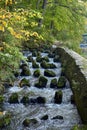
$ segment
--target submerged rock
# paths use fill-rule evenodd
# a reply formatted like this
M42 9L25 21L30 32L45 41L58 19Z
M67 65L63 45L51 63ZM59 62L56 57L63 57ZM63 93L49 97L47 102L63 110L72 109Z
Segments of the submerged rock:
M20 81L19 85L20 87L29 86L30 88L30 84L28 79L24 78Z
M62 102L62 100L63 94L61 90L55 92L54 101L56 104L61 104Z
M13 94L9 97L9 101L7 102L12 103L19 103L18 98L18 93L11 93Z
M37 119L33 118L33 119L26 118L23 122L23 125L26 127L30 127L28 126L33 125L38 123Z
M44 76L51 77L55 77L56 75L53 71L49 70L45 70L44 72Z
M48 119L48 115L47 114L42 117L41 116L41 120L47 120Z

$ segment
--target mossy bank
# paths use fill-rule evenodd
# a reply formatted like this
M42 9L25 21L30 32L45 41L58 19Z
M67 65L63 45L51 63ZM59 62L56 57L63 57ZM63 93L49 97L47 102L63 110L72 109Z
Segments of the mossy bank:
M79 113L81 117L83 123L86 124L87 124L87 60L85 59L75 52L66 48L67 49L63 48L57 48L54 50L55 54L58 54L59 55L59 59L62 63L63 71L63 75L65 74L68 79L69 79L71 87L72 90L75 98L75 102Z

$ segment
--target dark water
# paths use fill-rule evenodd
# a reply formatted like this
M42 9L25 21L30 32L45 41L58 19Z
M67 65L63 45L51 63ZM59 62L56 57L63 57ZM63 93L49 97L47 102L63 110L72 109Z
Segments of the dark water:
M77 124L81 124L81 121L79 116L75 105L71 104L70 99L72 92L70 88L69 82L67 80L66 86L63 90L62 88L63 96L63 100L61 104L54 104L53 97L54 99L55 91L57 90L50 88L50 82L52 78L48 78L48 82L46 88L41 89L34 87L35 82L39 79L33 77L33 73L35 69L32 68L32 63L29 62L29 67L31 71L31 76L24 76L25 78L30 80L31 86L32 87L28 87L22 88L18 87L19 80L20 81L23 77L19 76L17 80L16 82L15 80L14 86L9 88L8 89L5 95L4 95L6 100L4 104L4 108L6 111L10 111L12 114L12 120L11 125L3 130L71 130L72 127ZM34 105L28 105L26 106L21 103L17 104L9 104L8 101L9 96L14 92L18 92L19 96L19 102L23 96L24 95L29 95L29 98L35 98L38 96L42 96L46 98L46 104L44 105L38 105L40 104ZM22 124L23 121L26 117L31 119L32 118L36 118L38 121L38 123L30 126L31 127L24 127ZM61 63L54 63L52 57L51 59L50 57L50 63L53 63L58 67L55 69L50 69L52 70L56 73L56 77L57 79L60 77L61 73ZM45 121L41 120L41 117L45 115L46 113L49 117L48 120ZM63 120L58 119L52 120L53 116L54 117L58 115L63 116ZM25 57L29 55L31 55L31 53L27 52L25 52ZM40 68L41 73L43 76L44 70L44 69ZM42 53L41 52L42 56L46 56L48 54L46 53ZM32 58L35 59L35 57Z

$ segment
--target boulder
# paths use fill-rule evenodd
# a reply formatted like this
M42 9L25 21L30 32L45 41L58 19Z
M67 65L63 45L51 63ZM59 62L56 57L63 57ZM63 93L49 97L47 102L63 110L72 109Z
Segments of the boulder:
M63 116L59 115L56 116L51 119L56 119L63 120Z
M40 76L39 79L38 83L35 84L35 86L39 88L43 88L46 87L47 83L48 80L43 76Z
M57 79L55 78L51 80L50 87L53 88L57 88Z
M37 64L34 60L32 63L32 67L35 68L39 68L39 64Z
M59 55L56 55L53 60L55 62L59 62Z
M32 54L33 57L36 57L37 56L37 52L35 51L33 51Z
M37 56L36 61L38 62L42 62L42 57L41 56Z
M24 104L25 105L29 103L29 99L28 96L23 96L23 97L20 102Z
M44 72L44 76L51 77L55 77L57 75L51 70L45 70Z
M48 56L45 56L41 59L47 62L49 62L49 60Z
M47 120L48 119L48 115L47 114L42 117L41 116L41 120Z
M25 127L29 127L31 125L37 124L38 123L37 119L32 118L34 119L30 119L26 118L23 122L23 124Z
M34 71L33 76L35 77L39 77L40 75L40 70L38 69Z
M46 101L45 97L43 97L39 96L38 98L37 96L37 103L40 104L45 104L46 102Z
M30 84L28 79L24 78L20 81L19 85L20 87L29 86L30 88Z
M66 78L64 76L60 76L59 80L58 81L57 87L60 88L64 88L66 85Z
M32 56L28 56L28 58L27 56L28 62L32 62L33 60Z
M13 94L9 97L9 101L7 102L12 103L19 103L18 98L18 94L16 93L11 93Z
M24 76L30 76L31 74L31 73L28 67L25 66L22 70L21 74L19 75Z
M62 102L62 100L63 94L61 90L55 92L54 101L56 104L61 104Z
M46 69L50 68L49 64L45 61L43 60L40 65L41 65L42 68Z
M4 99L3 95L0 95L0 104L2 104L4 100Z

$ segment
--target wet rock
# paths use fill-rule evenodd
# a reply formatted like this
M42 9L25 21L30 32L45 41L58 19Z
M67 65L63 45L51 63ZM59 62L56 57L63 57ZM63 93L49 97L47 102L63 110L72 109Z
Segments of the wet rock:
M7 102L12 103L19 103L18 98L18 94L16 93L11 93L13 94L9 97L9 101Z
M39 64L37 64L34 60L32 63L32 67L35 68L39 68Z
M44 72L44 76L51 77L55 77L56 75L53 71L49 70L45 70Z
M74 95L71 95L71 104L75 104L75 102Z
M45 61L43 60L40 65L41 65L42 68L46 69L50 68L49 64Z
M61 90L55 92L54 101L56 104L61 104L62 102L62 100L63 94Z
M55 62L59 62L59 55L56 55L53 60Z
M57 79L55 78L51 80L50 87L53 88L57 88Z
M40 104L45 104L46 102L46 101L45 97L40 97L42 96L38 97L37 98L37 103Z
M50 58L54 58L55 55L51 52L49 52L48 57Z
M36 104L37 103L37 99L33 98L30 98L29 100L29 104Z
M23 122L23 124L25 127L29 127L31 125L37 124L38 123L37 119L32 118L34 119L30 119L26 118Z
M28 56L28 58L27 56L28 62L32 62L33 60L32 56Z
M40 76L39 81L39 82L34 85L39 88L43 88L46 87L47 83L48 80L43 76Z
M60 88L64 88L66 84L66 78L63 76L61 76L58 81L57 87Z
M34 71L33 76L35 77L39 77L40 75L40 70L38 69Z
M29 97L28 96L24 96L21 100L20 102L24 104L24 105L29 103Z
M49 62L49 60L48 56L46 56L41 59L45 61L48 62Z
M0 103L1 105L4 101L4 99L3 95L0 95Z
M28 64L27 63L23 63L20 65L20 69L25 69L23 68L28 67Z
M19 75L24 76L30 76L31 74L31 73L28 67L25 66L22 70L21 74Z
M1 114L0 115L0 128L1 130L7 126L10 125L11 119L11 114L7 112L4 114L5 113Z
M63 120L63 116L59 115L58 115L54 117L53 116L52 120L55 119Z
M42 62L42 57L41 56L37 56L36 61L38 62Z
M29 86L30 88L30 84L28 79L24 78L20 81L19 85L20 87Z
M37 56L37 52L35 51L33 51L32 54L33 57L36 57Z
M17 77L21 74L20 73L19 71L15 71L14 74L15 77Z
M52 69L56 68L56 65L52 63L50 65L49 63L49 68Z
M47 120L48 119L48 115L47 114L42 117L41 116L41 120Z

